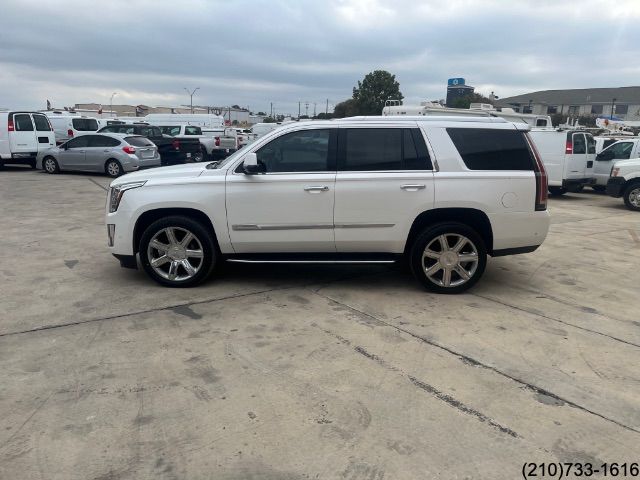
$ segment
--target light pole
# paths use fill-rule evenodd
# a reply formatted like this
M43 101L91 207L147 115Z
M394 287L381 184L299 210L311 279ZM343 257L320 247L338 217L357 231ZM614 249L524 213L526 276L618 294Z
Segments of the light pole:
M113 99L116 94L117 96L117 92L113 92L110 99L110 114L112 118L113 116Z
M185 91L189 94L190 98L190 111L192 115L193 113L193 97L196 91L200 89L200 87L196 87L193 91L189 91L186 87L183 87Z
M615 106L616 98L613 98L612 100L611 109L611 113L610 117L611 121L613 119L613 115Z

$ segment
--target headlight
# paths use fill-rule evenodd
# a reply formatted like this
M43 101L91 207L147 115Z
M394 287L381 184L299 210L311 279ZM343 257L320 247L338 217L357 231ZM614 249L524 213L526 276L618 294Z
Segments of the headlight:
M613 167L610 174L611 177L617 177L619 173L620 168L618 167Z
M123 196L124 192L131 189L140 187L144 185L147 181L141 181L137 182L132 182L119 185L110 188L109 197L109 213L113 213L116 212Z

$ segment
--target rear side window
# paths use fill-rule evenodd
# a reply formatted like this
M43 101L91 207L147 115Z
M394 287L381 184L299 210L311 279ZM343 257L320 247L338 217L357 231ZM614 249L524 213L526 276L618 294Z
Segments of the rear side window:
M591 154L595 154L596 152L596 143L594 138L590 135L586 135L587 147L587 153Z
M114 147L120 145L120 141L112 137L95 135L91 135L89 141L89 147Z
M117 127L110 126L99 129L99 132L112 133L118 132L117 131Z
M97 131L99 127L97 120L89 118L74 118L72 121L73 128L78 131Z
M138 147L145 147L154 146L153 142L144 137L125 137L125 141L129 143L131 145Z
M467 167L471 170L534 170L534 163L526 142L523 132L515 130L483 129L457 128L447 128L447 132Z
M428 155L427 149L419 129L383 128L355 128L342 130L343 136L341 151L344 152L342 161L339 169L343 171L373 171L396 170L422 170L431 169L431 164Z
M35 125L37 131L50 131L52 130L48 120L47 119L44 115L35 115L34 113L33 118Z
M185 129L185 135L202 135L202 132L200 127L192 126L186 126Z
M35 131L29 114L15 114L14 117L14 125L15 131Z

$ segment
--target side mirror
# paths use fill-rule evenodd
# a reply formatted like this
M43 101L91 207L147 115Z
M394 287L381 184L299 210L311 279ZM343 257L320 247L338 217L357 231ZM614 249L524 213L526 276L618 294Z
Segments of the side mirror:
M264 164L258 162L256 153L247 153L244 158L243 163L243 170L245 174L251 175L256 174L265 173L266 171Z

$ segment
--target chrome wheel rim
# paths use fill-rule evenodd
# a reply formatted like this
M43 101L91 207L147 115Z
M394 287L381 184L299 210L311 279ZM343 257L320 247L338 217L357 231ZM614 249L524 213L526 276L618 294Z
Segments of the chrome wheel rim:
M629 201L634 207L639 208L640 208L640 187L639 187L632 189L628 196Z
M120 172L120 168L118 164L114 162L110 162L107 166L107 170L110 175L114 176L118 176Z
M447 288L457 287L466 283L473 277L478 267L479 261L477 249L473 242L463 235L452 233L447 233L434 238L427 244L422 256L422 268L428 280L439 286Z
M183 227L167 227L157 232L150 241L147 250L147 257L150 265L156 274L167 280L179 282L191 279L199 272L203 264L204 254L201 242L193 233Z
M204 155L202 151L199 152L194 154L194 161L197 162L202 162L204 158Z
M45 170L49 173L53 173L55 170L55 163L53 159L49 158L45 160Z

